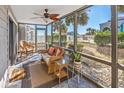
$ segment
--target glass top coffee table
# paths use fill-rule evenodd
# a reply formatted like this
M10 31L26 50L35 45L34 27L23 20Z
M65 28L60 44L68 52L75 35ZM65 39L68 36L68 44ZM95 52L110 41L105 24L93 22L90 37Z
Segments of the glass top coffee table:
M59 85L61 81L60 80L65 77L69 78L68 68L69 64L66 60L65 62L65 59L61 59L63 60L56 62L54 71L55 75L59 78Z

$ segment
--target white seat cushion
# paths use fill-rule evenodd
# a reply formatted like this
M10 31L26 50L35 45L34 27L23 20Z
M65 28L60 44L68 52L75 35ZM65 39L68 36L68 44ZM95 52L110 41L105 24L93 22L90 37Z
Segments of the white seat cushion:
M43 59L46 63L48 65L49 64L49 60L51 56L46 53L47 54L42 54Z

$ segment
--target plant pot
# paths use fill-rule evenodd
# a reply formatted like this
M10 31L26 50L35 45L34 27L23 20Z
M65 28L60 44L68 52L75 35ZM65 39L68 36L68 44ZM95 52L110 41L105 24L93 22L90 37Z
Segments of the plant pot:
M76 70L80 70L81 68L81 62L74 61L74 66Z

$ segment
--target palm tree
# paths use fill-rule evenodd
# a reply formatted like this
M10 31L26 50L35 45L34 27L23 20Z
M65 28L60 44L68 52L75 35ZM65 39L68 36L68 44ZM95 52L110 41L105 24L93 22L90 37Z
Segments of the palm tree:
M118 10L120 13L124 13L124 5L118 5Z
M71 23L74 24L74 16L73 15L69 15L71 16L67 16L65 19L65 22L68 27Z
M60 28L62 33L66 33L68 29L65 23L61 23Z
M86 25L88 21L89 18L87 13L85 12L81 13L78 13L78 24L81 25ZM69 26L71 23L74 24L74 15L70 15L72 16L67 16L65 20L67 26Z
M57 32L60 25L61 32L62 30L64 34L65 33L67 32L67 27L65 23L61 20L62 21L58 21L53 24L54 30L54 31L57 30Z
M87 28L86 31L87 29L87 33L85 34L89 35L91 34L91 32L92 28Z
M87 29L87 33L85 34L90 35L94 35L95 33L96 31L97 33L97 30L93 28L87 28L86 31Z
M86 25L88 22L88 18L89 20L88 14L85 12L84 12L80 14L79 12L78 16L79 14L78 19L78 24L82 25Z
M103 29L103 33L105 31L110 31L110 28L106 27Z
M89 31L93 28L88 27L90 28L85 29L88 31Z

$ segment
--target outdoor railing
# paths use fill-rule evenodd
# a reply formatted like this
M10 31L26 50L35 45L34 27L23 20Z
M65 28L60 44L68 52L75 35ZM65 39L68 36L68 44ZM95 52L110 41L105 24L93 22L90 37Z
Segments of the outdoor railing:
M82 58L82 61L81 59L83 66L82 64L82 68L83 72L81 74L89 80L96 84L100 87L111 87L111 76L112 78L111 73L112 62L110 60L106 60L101 58L99 58L95 56L94 56L84 53L78 52L81 54ZM120 87L124 87L124 84L121 82L124 82L122 75L119 74L118 79L119 79L119 83L118 81ZM119 71L124 71L124 65L117 63L118 72ZM71 49L67 49L69 48L61 47L65 49L65 51L68 51L73 52L73 50ZM84 60L87 61L87 60L90 62L83 62ZM95 66L97 67L94 67L94 66L95 63L96 64ZM89 66L88 68L86 67ZM92 63L93 65L91 65ZM88 66L85 66L86 65Z

